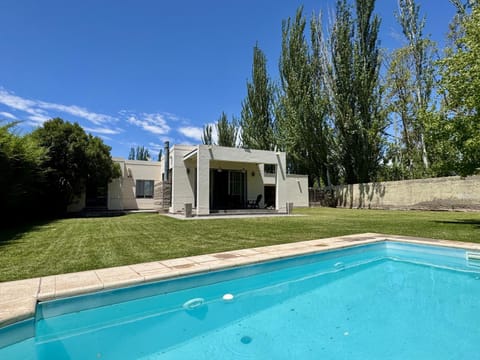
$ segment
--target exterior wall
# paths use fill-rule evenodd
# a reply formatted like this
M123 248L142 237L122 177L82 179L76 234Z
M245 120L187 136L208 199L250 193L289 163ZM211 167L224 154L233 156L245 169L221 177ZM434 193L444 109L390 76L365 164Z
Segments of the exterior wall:
M260 170L260 166L255 163L245 163L228 161L212 160L210 163L210 169L216 169L242 171L245 173L245 177L247 185L247 200L254 200L257 198L258 194L262 194L262 200L258 206L263 207L264 190L263 185L263 178Z
M172 213L183 212L185 203L190 203L193 205L195 202L194 196L195 188L195 173L196 163L193 159L184 161L184 156L197 148L193 146L174 145L170 150L170 165L172 169L172 203L169 211Z
M287 174L287 202L292 202L294 207L308 207L309 205L308 177L309 176L303 175Z
M458 209L463 209L480 210L480 176L465 177L467 178L455 177L449 177L415 180L388 182L348 185L334 187L337 200L337 206L349 208L407 209L453 210Z
M255 200L260 193L262 197L260 208L265 205L264 185L274 185L276 189L275 194L276 209L281 212L286 212L286 202L293 202L295 206L304 206L308 201L308 193L306 183L306 177L300 176L289 178L287 184L286 163L286 153L213 146L190 146L176 145L171 148L169 157L172 174L172 199L170 213L185 212L185 203L191 203L196 209L197 216L210 214L210 169L218 169L244 171L245 175L247 191L247 200ZM121 177L112 181L108 187L108 208L112 210L147 209L155 209L155 199L136 199L136 180L154 180L156 186L161 182L164 170L164 160L157 162L115 159L115 161L120 165L122 173ZM276 169L275 174L264 174L264 164L273 164Z
M146 210L155 208L154 203L154 199L148 199L136 198L136 180L154 180L155 184L161 181L162 162L140 161L135 160L113 159L120 165L122 172L121 178L116 179L109 184L108 189L108 208L112 210L128 210L141 209Z
M197 215L206 215L210 213L210 168L217 168L223 166L227 169L245 169L247 172L247 195L248 199L254 199L260 193L264 196L263 182L259 164L275 164L277 169L275 184L276 184L276 199L277 209L281 212L286 212L286 158L285 153L277 153L270 151L266 151L203 145L199 145L197 156L197 183L199 184L197 195Z

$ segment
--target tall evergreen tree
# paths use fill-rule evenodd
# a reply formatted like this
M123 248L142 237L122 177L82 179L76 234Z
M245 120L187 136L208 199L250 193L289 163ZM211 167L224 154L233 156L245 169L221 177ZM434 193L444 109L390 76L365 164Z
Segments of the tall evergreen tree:
M240 123L242 130L241 135L243 146L247 148L266 150L273 150L275 146L273 107L275 102L274 95L274 88L268 75L266 65L267 61L265 55L259 47L255 45L253 52L252 82L247 82L247 95L242 104L241 118Z

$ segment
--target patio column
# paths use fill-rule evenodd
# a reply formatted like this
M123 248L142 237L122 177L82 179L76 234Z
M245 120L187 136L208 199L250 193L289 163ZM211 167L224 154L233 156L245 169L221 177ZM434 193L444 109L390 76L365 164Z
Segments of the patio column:
M209 146L199 145L198 149L197 162L197 215L209 215L210 211L210 160L211 156Z
M276 209L280 212L287 212L286 205L287 197L286 174L286 154L282 152L276 154L277 163L276 180Z

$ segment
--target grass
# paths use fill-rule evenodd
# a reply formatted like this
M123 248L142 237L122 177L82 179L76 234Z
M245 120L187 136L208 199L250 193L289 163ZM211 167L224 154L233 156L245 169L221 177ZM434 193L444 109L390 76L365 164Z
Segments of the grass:
M294 213L306 216L238 219L219 219L186 221L178 220L156 214L137 213L119 217L66 219L34 224L20 228L0 231L0 281L5 281L129 264L238 249L351 234L370 232L446 239L469 242L479 242L480 213L360 210L321 208L296 209Z

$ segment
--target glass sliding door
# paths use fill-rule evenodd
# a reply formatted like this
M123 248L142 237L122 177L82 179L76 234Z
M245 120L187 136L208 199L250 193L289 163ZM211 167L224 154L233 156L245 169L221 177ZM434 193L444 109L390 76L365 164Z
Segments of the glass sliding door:
M241 171L229 171L229 191L231 206L231 208L240 209L245 207L246 199L246 189L245 172Z
M210 176L211 174L210 187L210 206L212 210L243 209L246 205L246 175L244 171L231 170L211 169Z

